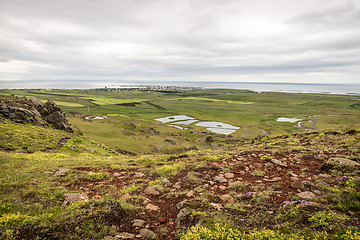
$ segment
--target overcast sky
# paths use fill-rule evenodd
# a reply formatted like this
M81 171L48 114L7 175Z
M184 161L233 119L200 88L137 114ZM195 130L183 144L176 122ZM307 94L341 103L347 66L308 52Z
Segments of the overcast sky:
M70 85L72 80L89 86L93 83L147 81L190 81L328 83L360 83L360 0L147 0L0 0L0 87L39 87L46 82L57 86L64 82Z

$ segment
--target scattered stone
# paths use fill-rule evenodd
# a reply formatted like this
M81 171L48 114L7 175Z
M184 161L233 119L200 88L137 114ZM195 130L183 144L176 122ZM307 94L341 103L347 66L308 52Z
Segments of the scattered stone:
M206 136L205 142L208 143L214 142L214 140L212 136L208 136L207 138Z
M177 209L179 210L183 208L186 202L184 199L183 201L179 202L176 206Z
M229 188L235 188L241 184L241 182L239 181L235 181L237 182L229 182Z
M124 194L124 195L120 197L120 199L125 200L131 197L129 193L128 193Z
M212 163L211 162L210 167L215 170L219 170L221 167L219 163L213 162L215 163Z
M132 239L136 236L134 234L125 232L123 232L115 236L116 239Z
M144 229L146 228L142 229L141 229L139 233L141 236L142 237L145 239L154 239L156 238L156 234L152 231L148 229Z
M77 151L77 150L76 146L72 145L69 145L70 149L76 151Z
M95 152L95 150L91 148L88 148L84 150L87 150L85 151L91 152Z
M226 177L221 176L215 176L214 179L214 181L220 183L225 183L229 181L225 178Z
M118 173L114 173L113 175L114 177L118 177L122 174Z
M287 164L282 162L282 161L276 159L272 159L271 162L275 164L283 167L287 167Z
M79 190L86 191L88 191L88 188L86 187L79 187Z
M96 195L92 198L96 199L100 199L103 198L99 195Z
M149 186L143 191L147 194L152 195L160 195L160 192L155 189L158 187L160 187L160 185L152 185L154 186Z
M209 180L209 184L213 186L215 183L216 182L210 181Z
M293 184L291 186L292 188L299 189L304 189L305 188L303 183L301 181L297 180L295 180Z
M257 168L262 168L262 164L258 163L254 163L254 167Z
M360 163L344 158L338 157L333 157L335 158L330 158L326 163L328 164L335 163L344 165L349 166L355 166L360 167Z
M162 183L167 184L171 183L170 182L167 178L163 178L162 181Z
M210 178L211 180L211 175L210 174L206 174L204 177L204 178L209 180Z
M321 191L317 190L313 190L314 193L318 195L321 195L322 194Z
M70 170L71 169L64 168L62 169L61 169L55 172L56 173L52 176L56 176L54 177L59 176L66 176L67 174Z
M178 189L182 188L181 187L180 183L178 182L174 184L173 187L173 188Z
M133 226L138 227L142 227L145 223L145 221L140 219L135 219L133 222Z
M249 167L245 167L245 171L248 172L250 170Z
M67 204L75 202L86 202L88 200L88 196L84 193L65 193L63 196L65 197L64 204Z
M150 211L159 211L159 207L152 204L147 204L145 208Z
M295 181L300 179L297 177L290 177L290 180Z
M302 192L297 194L297 196L301 197L299 198L310 199L314 199L316 197L314 193L307 191L306 192Z
M247 173L244 171L240 171L240 173L239 171L240 175L245 175Z
M145 176L146 175L140 172L135 172L134 175L135 178L141 178Z
M219 198L224 202L227 203L233 203L234 202L234 198L232 196L228 195L223 195Z
M181 217L182 219L186 214L188 210L185 208L183 208L177 215L177 217L175 223L179 226L181 221Z
M275 177L271 179L268 179L264 178L265 181L270 182L276 182L281 180L283 179L279 177Z
M150 203L152 201L150 199L146 198L143 202L144 205L146 205Z
M294 177L298 177L298 175L291 171L289 172L290 176Z
M194 196L194 192L195 191L191 190L186 194L187 198L188 196L189 198Z
M218 211L219 211L223 210L223 206L221 204L215 203L210 203L210 205L211 205Z
M117 239L111 236L106 236L101 240L114 240Z
M218 186L219 190L224 191L228 188L225 186L219 186L219 188Z
M321 178L326 178L327 179L332 178L332 176L327 174L319 174L318 176Z
M227 172L229 173L225 173L225 178L231 179L229 178L234 178L234 173L231 173Z

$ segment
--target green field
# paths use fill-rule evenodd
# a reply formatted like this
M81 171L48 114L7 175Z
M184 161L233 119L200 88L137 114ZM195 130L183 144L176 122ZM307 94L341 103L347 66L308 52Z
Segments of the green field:
M144 90L120 91L42 90L0 90L0 94L37 97L44 101L52 100L65 111L75 131L71 132L28 124L20 124L0 116L0 239L99 239L103 240L120 239L122 234L138 236L145 228L153 232L154 239L177 239L181 240L204 239L228 239L331 240L360 239L360 151L360 112L358 97L352 96L308 94L261 93L217 89L217 90L162 92ZM173 115L187 115L199 121L216 121L241 127L230 135L215 134L193 123L185 126L187 130L180 130L154 119ZM303 119L300 129L293 123L276 121L280 117ZM135 221L144 221L143 227L134 226ZM78 196L72 200L69 195ZM143 235L140 239L150 239Z
M292 133L313 130L320 130L336 128L355 127L360 126L360 110L356 104L360 101L354 96L314 94L266 93L259 93L239 90L217 89L206 90L165 92L145 90L119 91L71 90L1 90L0 94L12 94L20 96L35 96L44 101L52 100L62 107L64 111L69 113L70 122L80 131L87 136L115 148L135 153L170 152L179 152L195 147L199 149L214 148L220 148L251 139L263 135ZM186 115L201 121L215 121L230 124L241 128L230 135L213 134L202 127L197 127L193 124L186 126L188 130L180 130L153 120L157 118L166 117L173 115ZM280 117L303 119L302 128L294 127L295 123L276 121ZM103 116L107 116L107 119L90 121L84 119L84 116ZM208 136L213 136L214 143L208 145L204 140ZM120 105L125 103L138 103L133 105ZM164 140L171 140L177 144L171 144Z

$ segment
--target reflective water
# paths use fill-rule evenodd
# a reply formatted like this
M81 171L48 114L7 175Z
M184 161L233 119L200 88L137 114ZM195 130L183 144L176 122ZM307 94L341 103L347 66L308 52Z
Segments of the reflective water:
M202 127L206 127L208 131L221 134L230 134L236 131L236 130L240 129L239 127L224 123L220 122L216 122L211 121L207 122L200 122L195 125L195 126ZM189 125L199 121L191 117L184 115L174 115L176 116L171 116L162 118L154 119L163 123L171 123L170 127L174 127L181 130L189 129L177 125Z
M293 118L289 118L281 117L276 120L279 122L291 122L292 123L297 122L303 120L301 119Z
M231 129L219 128L207 128L207 130L208 130L215 133L224 134L230 134L236 131L236 130Z
M194 118L184 115L177 115L175 116L171 116L162 118L154 119L157 121L161 121L159 122L165 123L179 121L194 119Z
M233 126L229 124L218 122L199 122L201 123L197 123L196 126L206 127L211 128L230 129L236 130L240 128L239 127Z
M91 117L85 117L86 120L102 120L108 118L105 116L100 116L102 117L98 116L94 116L96 117L93 116Z
M173 123L173 124L188 125L189 125L195 122L198 122L200 120L188 120L186 121L182 121Z
M181 130L185 130L189 128L184 128L180 126L174 125L167 125L173 127L174 127Z

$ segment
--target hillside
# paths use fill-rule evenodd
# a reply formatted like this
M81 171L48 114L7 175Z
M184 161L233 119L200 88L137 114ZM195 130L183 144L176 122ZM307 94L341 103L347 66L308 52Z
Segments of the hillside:
M330 130L317 130L263 135L250 139L241 139L219 148L219 139L238 138L202 133L215 139L204 149L175 151L169 154L157 153L130 155L121 153L114 147L100 142L74 121L77 117L71 117L70 121L76 131L72 133L57 129L29 124L20 124L0 116L0 197L0 236L4 239L127 239L135 238L146 239L259 239L360 239L360 129L350 125L357 126L358 121ZM135 118L133 120L157 126L159 137L170 136L175 132L167 132L167 127L145 118ZM99 122L85 122L95 128L110 119ZM136 128L140 133L131 136L139 138L147 134ZM151 127L141 124L140 129L144 130ZM357 110L348 108L355 115Z

